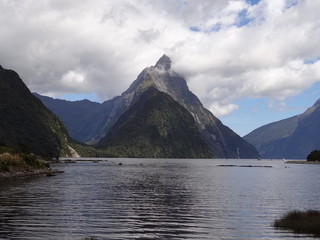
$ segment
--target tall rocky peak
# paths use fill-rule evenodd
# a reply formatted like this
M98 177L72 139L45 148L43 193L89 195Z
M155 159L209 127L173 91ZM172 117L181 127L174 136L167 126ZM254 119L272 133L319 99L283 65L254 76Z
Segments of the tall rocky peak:
M157 62L155 66L155 68L156 68L160 70L166 70L166 71L170 69L171 68L171 64L172 62L170 58L166 55L164 54Z
M177 101L189 100L185 98L184 99L183 95L191 93L184 78L171 69L171 65L172 61L167 55L163 55L157 62L154 66L148 67L142 71L142 72L129 88L124 94L127 94L131 92L136 92L137 89L146 88L152 86L158 89L159 91L167 93ZM188 104L188 102L184 103L180 102L183 106ZM192 96L196 97L195 95Z
M135 94L138 92L143 91L148 88L152 86L163 92L168 92L172 87L172 83L171 78L167 75L176 75L171 69L171 65L172 61L171 60L167 55L163 55L157 62L154 66L148 67L146 68L139 74L137 78L131 85L121 96L130 95L134 92ZM186 83L182 84L186 86Z
M210 147L213 153L217 157L224 157L235 158L239 157L248 158L255 158L259 156L256 150L239 136L220 122L211 112L204 107L196 95L195 95L190 91L184 78L171 69L171 60L167 55L163 55L157 62L155 66L149 67L143 70L135 81L131 85L121 96L117 105L122 107L116 108L117 114L121 114L118 110L124 111L130 107L133 104L138 101L141 94L149 88L153 87L162 92L166 93L181 105L187 109L193 117L201 134L202 137ZM107 133L112 124L107 124L106 127ZM115 122L109 122L113 124Z

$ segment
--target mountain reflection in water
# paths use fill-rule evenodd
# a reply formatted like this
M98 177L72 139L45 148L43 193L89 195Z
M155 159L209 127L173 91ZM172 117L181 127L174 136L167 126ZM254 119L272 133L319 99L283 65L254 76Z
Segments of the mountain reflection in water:
M74 164L60 164L55 167L65 171L66 173L52 177L41 177L0 181L0 239L79 239L226 239L296 239L297 236L291 233L273 229L272 222L289 210L298 209L319 209L320 188L317 180L320 172L320 166L300 165L286 165L281 161L231 160L145 159L110 159L112 160L97 163L87 162L78 162ZM273 166L271 168L236 168L218 167L225 164ZM306 235L298 235L305 239ZM119 162L124 163L120 167Z

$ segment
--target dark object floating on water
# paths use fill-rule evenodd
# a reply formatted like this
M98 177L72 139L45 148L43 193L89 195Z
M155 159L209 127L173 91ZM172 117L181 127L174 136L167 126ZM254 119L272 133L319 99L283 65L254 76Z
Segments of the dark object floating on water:
M56 176L56 174L54 173L47 173L46 176L49 177Z
M76 161L75 160L67 159L63 161L66 163L76 163Z
M253 167L268 168L272 168L272 166L267 166L253 165L218 165L218 167Z
M121 165L120 166L124 164L120 163L117 165Z
M302 211L293 211L289 212L280 219L275 220L273 227L277 229L282 229L291 231L295 233L306 234L311 234L315 237L320 237L320 211L313 210L309 210L304 212Z

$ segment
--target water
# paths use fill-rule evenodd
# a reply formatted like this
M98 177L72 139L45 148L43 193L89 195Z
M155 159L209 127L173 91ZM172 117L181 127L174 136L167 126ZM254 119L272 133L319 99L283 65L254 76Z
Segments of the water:
M82 162L55 165L55 167L65 171L65 173L52 177L45 176L0 182L0 239L30 239L34 240L53 239L61 240L66 239L171 239L308 239L307 235L295 235L272 227L272 222L290 210L320 209L320 187L319 183L320 173L320 165L289 165L279 161L232 160L138 159L111 159L100 163ZM219 164L227 164L271 166L273 168L255 167L220 167ZM118 162L124 163L121 167Z

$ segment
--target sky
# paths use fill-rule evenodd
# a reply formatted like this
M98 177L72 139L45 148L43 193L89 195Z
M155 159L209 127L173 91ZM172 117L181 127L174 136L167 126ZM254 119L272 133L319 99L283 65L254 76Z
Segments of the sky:
M100 102L113 98L126 90L144 68L154 65L163 54L167 54L172 60L172 69L184 77L191 91L196 94L205 106L226 125L242 136L265 124L301 113L313 104L320 96L320 0L116 0L0 0L0 66L17 71L31 91L57 98L76 100L85 98Z

